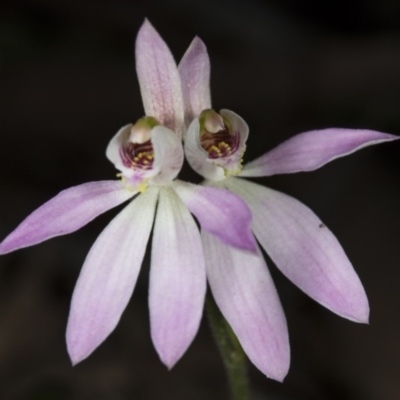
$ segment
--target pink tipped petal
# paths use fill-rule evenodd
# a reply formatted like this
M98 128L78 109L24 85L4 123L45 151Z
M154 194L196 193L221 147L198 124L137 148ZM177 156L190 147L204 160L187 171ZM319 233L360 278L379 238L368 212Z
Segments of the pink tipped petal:
M282 381L288 372L290 361L290 352L286 319L277 293L265 262L259 251L257 255L241 251L225 245L203 231L202 233L208 280L215 300L225 318L231 326L252 363L266 375L275 380Z
M205 178L213 181L217 181L225 179L225 176L223 168L208 160L208 154L202 147L200 143L200 126L199 119L197 118L193 120L188 129L184 144L185 155L189 164L197 173Z
M269 152L246 165L240 176L255 177L315 170L321 167L327 163L336 159L350 154L358 150L371 145L387 142L399 139L397 136L370 130L357 130L337 128L311 131L299 134L284 142Z
M74 365L86 358L100 345L115 328L132 294L138 276L153 222L158 190L151 188L128 205L104 230L93 245L85 261L73 294L66 335L69 355Z
M358 322L367 323L369 316L369 305L364 289L357 275L339 242L330 231L310 209L295 199L279 192L239 179L232 179L228 182L228 187L243 198L248 204L253 214L253 231L261 244L280 270L296 285L312 298L340 316Z
M219 238L222 242L238 248L250 251L256 251L256 244L251 229L251 213L247 205L242 199L225 189L194 185L180 181L174 181L173 187L181 199L189 209L196 217L204 230L211 233Z
M181 78L183 95L185 110L185 116L187 127L193 119L198 117L203 110L211 108L210 85L210 62L206 47L204 43L199 37L195 37L179 64L179 73Z
M168 368L172 368L185 352L191 343L198 330L202 314L206 289L206 280L204 259L200 235L196 224L189 212L172 189L164 186L160 191L160 197L154 229L151 264L149 301L150 311L151 334L154 345L162 361Z
M177 134L182 137L183 124L184 120L184 109L180 78L176 64L170 51L166 44L148 20L145 21L139 31L136 41L136 67L145 111L146 115L154 117L162 124L173 130Z
M152 129L151 134L151 139L154 151L154 157L153 170L160 171L159 174L152 179L153 183L158 185L167 184L177 176L181 169L184 160L184 156L182 144L179 138L169 129L160 125Z
M119 181L101 181L87 183L64 190L52 199L45 203L26 218L0 245L0 254L4 254L22 248L37 244L51 238L73 232L79 229L101 214L127 200L135 194L124 189L123 184Z

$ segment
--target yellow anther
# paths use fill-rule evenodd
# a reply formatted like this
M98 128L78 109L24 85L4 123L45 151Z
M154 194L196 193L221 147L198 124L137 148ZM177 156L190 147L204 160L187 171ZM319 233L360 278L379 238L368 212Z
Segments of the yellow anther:
M149 161L148 160L144 160L143 163L145 165L149 164Z
M221 142L218 144L218 148L221 149L223 149L228 152L230 153L232 150L230 145L229 145L225 142Z
M133 160L136 162L138 162L139 161L139 157L135 156Z
M218 154L222 153L221 152L219 148L214 145L212 146L210 146L208 150L208 153L211 154L211 153L216 152Z

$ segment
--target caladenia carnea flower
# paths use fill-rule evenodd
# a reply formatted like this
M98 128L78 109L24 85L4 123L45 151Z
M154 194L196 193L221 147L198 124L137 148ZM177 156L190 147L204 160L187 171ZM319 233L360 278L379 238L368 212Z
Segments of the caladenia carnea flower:
M251 213L244 201L229 191L193 185L175 179L181 168L184 159L181 138L184 120L181 86L178 69L168 48L149 22L145 21L138 34L136 45L136 65L146 116L122 128L111 141L105 154L119 171L121 180L86 183L63 191L31 214L0 244L0 255L61 235L76 231L100 214L128 200L132 200L109 224L94 243L86 259L74 291L66 334L68 351L74 365L86 358L115 328L133 292L153 225L149 297L151 334L154 345L162 361L171 368L188 348L198 329L202 314L206 289L206 269L200 233L191 212L195 215L202 228L222 241L250 253L257 250L250 228Z
M203 42L196 37L179 64L188 130L185 141L185 154L190 165L205 178L204 185L225 188L243 197L253 213L252 230L258 241L284 275L312 298L336 314L355 322L368 323L369 305L364 289L346 254L333 234L309 208L290 196L248 181L242 177L261 177L279 174L314 170L337 158L344 156L370 145L397 140L396 136L375 131L332 128L301 133L288 140L259 158L242 167L242 160L249 129L244 120L232 111L222 110L218 113L211 109L209 82L210 66L206 48ZM203 230L202 234L207 270L207 277L216 303L233 330L251 361L266 375L281 382L289 369L290 353L285 316L265 262L260 252L258 256L225 245Z

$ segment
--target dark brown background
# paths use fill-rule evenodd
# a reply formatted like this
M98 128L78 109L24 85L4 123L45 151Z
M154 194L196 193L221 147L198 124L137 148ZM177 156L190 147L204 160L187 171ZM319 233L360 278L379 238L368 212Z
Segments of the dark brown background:
M116 172L103 154L112 135L123 125L143 115L134 66L133 40L145 16L154 24L179 59L196 33L207 43L211 59L214 108L230 108L243 116L252 128L246 158L250 160L300 131L333 126L376 129L400 135L400 2L387 0L343 1L237 0L233 1L89 0L2 0L0 8L0 238L4 237L31 211L64 188L89 181L114 178ZM284 384L273 382L251 368L255 399L390 400L400 399L400 263L399 259L400 193L400 142L370 148L332 163L318 171L264 179L266 184L296 197L311 207L339 238L364 283L371 305L371 324L365 327L339 318L307 298L270 265L287 314L292 348L292 366ZM64 338L70 298L85 255L101 230L118 210L112 210L78 232L0 258L0 399L38 400L213 399L228 399L224 373L205 320L195 341L171 373L159 361L150 341L147 303L148 257L130 305L114 333L90 358L72 369L67 355ZM182 176L192 182L200 179L187 171Z

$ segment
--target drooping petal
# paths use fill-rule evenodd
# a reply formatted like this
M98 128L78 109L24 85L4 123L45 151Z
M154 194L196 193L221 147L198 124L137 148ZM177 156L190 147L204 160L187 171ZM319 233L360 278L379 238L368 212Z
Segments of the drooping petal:
M177 134L182 137L184 118L184 109L180 78L176 64L172 55L166 44L148 20L145 20L138 33L136 41L136 67L145 111L146 115L154 117L162 124L173 130Z
M206 280L204 259L200 235L195 222L189 212L172 189L166 186L160 190L160 197L154 229L150 277L150 289L149 296L151 331L151 336L155 347L163 363L170 369L180 359L192 341L197 332L201 319L206 289Z
M150 188L142 194L124 209L106 228L100 235L92 247L85 261L73 294L66 335L68 351L73 364L80 362L91 354L107 337L115 328L132 294L141 265L153 222L158 189Z
M190 166L200 175L207 179L217 181L225 179L224 169L212 162L208 162L208 154L202 147L200 141L200 126L199 119L197 118L193 120L188 129L184 143L185 155Z
M125 190L120 181L100 181L87 183L70 188L63 191L40 207L27 217L0 245L0 254L5 254L15 250L37 244L51 238L73 232L79 229L104 212L118 205L132 197L136 193Z
M235 247L250 251L256 251L256 244L251 229L251 213L247 205L242 199L230 192L224 189L190 184L182 181L173 181L173 187L178 195L191 212L195 215L203 229L218 237L221 241Z
M262 156L247 164L240 175L249 177L268 176L279 174L292 173L304 171L311 171L319 168L329 162L341 157L351 154L356 151L365 147L372 145L399 139L399 137L392 135L375 131L354 129L330 128L331 129L317 130L302 133L295 136L284 142Z
M280 270L296 285L312 298L334 312L341 316L356 322L367 323L369 315L369 307L367 298L361 282L338 240L311 210L295 199L284 194L238 178L226 180L227 187L240 196L246 201L253 213L253 233Z
M160 125L153 128L151 132L151 139L154 151L154 159L153 170L160 172L151 180L158 185L167 184L173 180L177 176L181 169L184 158L182 143L176 134L166 127Z
M210 62L206 47L204 43L200 38L196 36L180 61L178 68L182 84L182 88L185 111L185 119L187 127L194 118L198 118L200 114L203 110L211 108L210 81Z
M257 255L235 249L220 242L203 230L202 235L206 264L207 276L213 296L217 304L225 318L231 326L248 357L256 367L269 377L282 382L288 371L290 362L290 352L286 319L278 296L266 264L259 250Z

